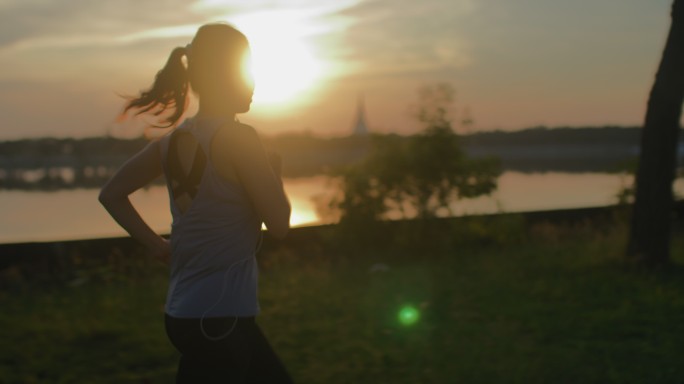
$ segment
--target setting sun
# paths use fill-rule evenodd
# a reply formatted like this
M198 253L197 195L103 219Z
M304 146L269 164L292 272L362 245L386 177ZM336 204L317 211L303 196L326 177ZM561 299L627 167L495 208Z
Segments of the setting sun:
M248 14L233 18L232 23L247 35L250 42L252 53L252 70L256 83L254 98L255 103L272 105L279 104L288 104L295 101L304 92L313 88L323 72L322 63L316 57L312 46L308 43L306 38L311 32L311 28L307 28L306 24L301 22L304 18L302 14L294 11L282 11L276 12L267 11Z

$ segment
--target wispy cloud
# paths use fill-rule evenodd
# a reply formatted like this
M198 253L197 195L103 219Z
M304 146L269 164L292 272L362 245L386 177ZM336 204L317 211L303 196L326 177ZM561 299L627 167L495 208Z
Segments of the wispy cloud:
M408 0L368 0L350 9L345 13L359 21L346 33L345 46L350 47L347 58L361 63L367 74L372 76L393 75L404 73L424 73L438 70L463 68L473 61L468 49L468 44L460 30L460 21L469 16L475 8L475 3L470 0L456 0L450 1L428 0L420 2Z
M131 43L138 39L156 37L148 31L156 31L201 23L207 16L188 11L188 3L178 0L169 0L162 2L140 1L130 1L105 2L81 0L68 0L55 2L19 1L11 1L3 4L0 19L0 52L12 52L36 49L55 49L109 45L117 45Z
M10 0L2 3L0 21L0 54L14 54L27 51L97 48L135 44L147 40L191 37L198 26L207 21L226 20L252 27L256 25L262 30L244 31L249 35L275 34L296 31L307 36L317 47L318 52L325 60L352 68L364 68L368 73L385 74L464 67L473 60L468 52L468 43L459 35L458 21L469 14L475 6L473 0L456 0L450 1L428 0L420 2L405 0L255 0L248 2L232 0L203 0L190 3L184 0L97 2L86 0L72 0L48 2ZM260 25L249 22L252 18L270 19L281 22Z

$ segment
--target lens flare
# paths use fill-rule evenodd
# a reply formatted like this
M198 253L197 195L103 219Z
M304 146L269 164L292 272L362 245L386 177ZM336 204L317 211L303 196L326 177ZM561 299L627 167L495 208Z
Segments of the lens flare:
M401 324L405 326L409 326L414 324L419 321L420 315L418 310L414 307L410 305L404 305L400 310L398 314L398 319Z

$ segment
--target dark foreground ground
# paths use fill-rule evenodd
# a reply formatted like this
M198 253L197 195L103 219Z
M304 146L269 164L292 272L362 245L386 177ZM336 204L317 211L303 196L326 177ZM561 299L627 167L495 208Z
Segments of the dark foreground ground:
M262 311L258 321L298 383L684 383L684 231L678 223L674 237L672 266L649 270L622 258L627 232L620 212L597 217L581 215L564 219L514 215L441 221L427 224L405 223L369 226L359 233L333 227L299 229L283 244L268 241L258 256L261 268L260 292ZM163 332L163 307L166 285L166 268L146 258L129 240L114 239L89 242L3 246L0 278L0 383L172 383L178 356ZM403 325L400 318L401 309L413 307L418 315L414 324ZM17 251L28 253L17 260Z

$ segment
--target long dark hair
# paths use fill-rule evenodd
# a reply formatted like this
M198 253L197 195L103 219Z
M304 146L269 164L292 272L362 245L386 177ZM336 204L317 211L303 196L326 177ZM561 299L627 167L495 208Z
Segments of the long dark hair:
M239 31L230 25L222 23L205 24L199 28L190 46L174 48L165 65L156 75L152 87L148 90L142 91L138 97L130 99L122 112L122 116L132 109L136 111L136 115L152 112L154 116L159 116L169 109L173 111L170 115L162 120L163 125L155 125L156 127L167 128L175 125L184 113L188 103L188 90L189 86L200 95L210 86L217 70L229 70L240 71L242 55L249 46L246 37ZM228 57L229 68L221 68L226 62ZM182 60L186 56L187 64Z

